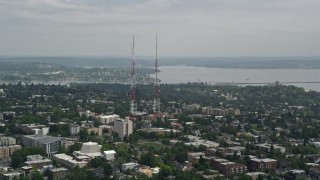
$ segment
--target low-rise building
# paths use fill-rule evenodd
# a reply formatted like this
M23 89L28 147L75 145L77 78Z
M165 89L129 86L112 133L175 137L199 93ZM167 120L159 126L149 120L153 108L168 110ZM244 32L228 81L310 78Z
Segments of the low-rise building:
M146 128L140 129L137 131L148 133L154 133L160 135L170 134L171 132L176 133L181 132L180 130L165 128L148 128L150 127Z
M14 171L10 172L7 172L2 174L1 177L2 180L10 180L19 179L23 176L23 172L21 171Z
M64 138L60 140L62 141L61 142L62 146L63 146L67 149L72 145L73 145L79 140L75 138Z
M226 176L230 176L232 175L239 174L247 172L247 167L244 165L237 163L231 162L225 159L217 158L211 158L209 161L210 166L214 167L216 169L222 174Z
M101 115L96 118L100 121L101 124L109 124L114 122L119 119L120 119L120 116L115 114L111 115Z
M230 162L223 162L218 165L218 169L223 175L228 176L234 175L236 174L240 174L246 172L247 172L247 167L244 165L238 163Z
M83 143L80 151L74 151L73 154L77 156L86 156L90 158L91 159L95 158L96 157L103 157L102 153L101 152L101 148L102 146L95 142L85 142L87 143Z
M27 161L24 162L25 165L30 167L35 168L39 170L43 169L46 166L52 165L52 160L50 159L44 158L43 156L39 155L31 155L27 156Z
M253 171L260 171L271 170L275 170L277 167L277 160L268 158L262 159L254 158L250 160L250 169Z
M316 148L320 148L320 142L312 142L312 143Z
M62 180L66 179L66 178L70 173L71 172L67 169L62 167L63 168L53 168L48 170L52 173L53 177L54 180Z
M197 164L199 160L202 156L202 159L205 155L205 153L201 152L188 152L187 157L188 161L189 161L193 164Z
M88 161L78 161L74 159L72 159L74 158L65 154L55 154L53 157L53 159L57 161L58 163L67 168L72 169L76 168L77 167L81 168L85 167L88 163Z
M107 125L100 125L99 128L102 128L102 132L105 133L111 134L113 129L113 126Z
M16 151L22 148L21 147L20 145L12 145L10 146L1 146L0 149L0 159L7 157L9 157Z
M285 153L286 150L285 147L280 146L275 144L274 145L265 143L263 144L255 144L256 149L261 150L259 151L267 152L269 153L271 149L272 145L274 149L274 150L278 150L282 153Z
M103 134L103 128L97 127L98 128L94 127L93 128L89 128L85 129L87 130L89 134L93 133L99 136L102 136Z
M184 144L189 146L193 145L191 146L199 147L201 145L206 146L208 148L215 148L219 147L220 144L215 142L206 140L201 138L201 137L189 135L188 136L184 136L189 139L190 142L185 142Z
M109 161L111 161L115 159L116 153L114 150L110 150L108 151L104 151L103 154L104 158Z
M0 136L0 146L5 146L16 145L16 138L3 136Z
M49 127L45 126L47 125L35 124L21 124L20 126L19 124L20 130L21 128L23 132L28 134L43 135L47 135L49 132Z
M128 162L130 163L126 163L122 164L122 171L128 171L126 170L136 169L139 165L139 164L132 162Z
M28 147L37 147L42 148L49 158L52 154L53 154L57 153L61 145L61 137L56 137L41 135L26 135L21 137L22 143L23 146Z
M246 173L246 175L251 177L252 179L253 180L257 180L259 176L265 176L268 174L261 172L249 172L251 173Z

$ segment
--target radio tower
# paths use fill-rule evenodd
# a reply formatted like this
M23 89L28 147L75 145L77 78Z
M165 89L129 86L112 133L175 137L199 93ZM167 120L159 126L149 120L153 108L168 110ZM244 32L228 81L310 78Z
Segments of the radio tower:
M160 87L158 79L158 64L157 47L157 33L156 35L156 44L155 49L156 47L155 65L155 72L154 89L154 100L153 111L157 119L159 112L160 114Z
M136 114L137 110L136 92L136 86L135 69L135 55L134 50L135 46L134 37L133 35L133 40L131 46L131 75L130 92L130 115L133 116Z

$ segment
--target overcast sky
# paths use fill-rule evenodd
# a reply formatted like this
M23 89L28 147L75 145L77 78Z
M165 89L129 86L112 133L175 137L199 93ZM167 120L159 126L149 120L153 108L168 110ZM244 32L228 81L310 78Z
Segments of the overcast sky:
M130 56L130 49L131 35L135 34L137 55L154 56L155 32L158 31L159 47L159 56L292 56L320 56L320 0L0 0L0 55L31 56Z

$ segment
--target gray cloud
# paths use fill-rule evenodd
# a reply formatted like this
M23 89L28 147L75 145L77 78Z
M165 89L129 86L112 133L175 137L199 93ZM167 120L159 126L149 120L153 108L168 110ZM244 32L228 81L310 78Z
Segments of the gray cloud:
M312 56L319 55L320 40L319 36L320 30L320 1L316 0L182 0L139 0L135 1L127 0L120 1L108 0L1 0L0 5L0 27L3 31L0 35L0 55L129 55L130 36L135 33L137 37L137 55L154 55L154 37L155 31L159 31L159 50L161 55L168 56L172 55L203 56L283 56L308 55Z

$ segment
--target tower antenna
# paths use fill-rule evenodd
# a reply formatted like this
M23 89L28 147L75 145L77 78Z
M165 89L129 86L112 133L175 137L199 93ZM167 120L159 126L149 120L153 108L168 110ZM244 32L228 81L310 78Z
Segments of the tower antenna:
M131 71L130 76L131 74L130 91L130 115L131 117L135 115L137 113L137 109L136 92L136 85L135 68L135 53L134 51L135 47L134 34L132 38L131 49Z
M161 111L160 110L160 87L158 77L158 53L157 32L156 34L156 42L155 47L156 51L155 54L156 52L155 59L155 72L154 89L154 100L153 111L156 117L156 119Z

